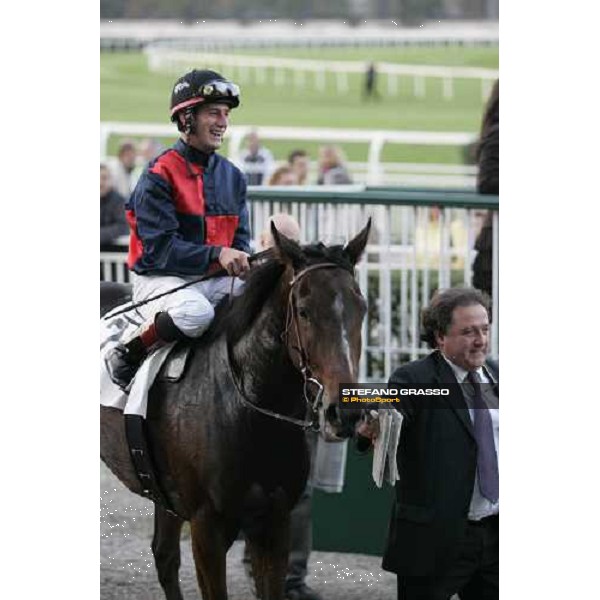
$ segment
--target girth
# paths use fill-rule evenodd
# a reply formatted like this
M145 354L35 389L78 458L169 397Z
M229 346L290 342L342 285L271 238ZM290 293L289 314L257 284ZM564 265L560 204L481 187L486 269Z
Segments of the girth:
M133 466L142 487L142 495L165 508L168 512L174 516L181 516L176 513L163 490L158 479L155 466L148 442L147 431L145 420L142 416L131 414L124 414L126 437Z

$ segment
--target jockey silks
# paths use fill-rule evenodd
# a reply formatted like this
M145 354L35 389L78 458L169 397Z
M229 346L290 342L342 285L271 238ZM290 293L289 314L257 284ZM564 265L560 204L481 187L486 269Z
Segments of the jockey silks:
M201 275L217 262L222 247L226 246L250 253L249 241L250 237L248 211L246 201L246 184L243 174L229 161L215 152L207 156L178 139L175 145L150 163L126 204L127 219L131 230L128 263L130 269L140 274Z

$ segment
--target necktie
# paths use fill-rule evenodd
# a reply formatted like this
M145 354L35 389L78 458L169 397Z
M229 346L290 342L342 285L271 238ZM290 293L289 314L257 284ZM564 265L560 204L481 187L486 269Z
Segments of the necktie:
M494 443L493 425L490 412L483 398L481 387L481 380L477 372L468 372L467 379L473 386L475 391L474 396L474 433L478 448L477 465L479 487L483 496L494 503L499 499L499 478L498 461Z

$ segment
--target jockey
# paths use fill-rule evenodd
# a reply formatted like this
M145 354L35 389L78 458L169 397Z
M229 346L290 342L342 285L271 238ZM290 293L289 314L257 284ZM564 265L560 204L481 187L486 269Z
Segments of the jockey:
M133 274L133 301L137 303L220 268L226 269L230 276L238 276L249 268L248 256L250 238L245 179L242 173L229 161L214 152L221 146L229 121L230 111L239 105L239 87L214 71L194 70L182 76L174 85L171 98L171 118L182 135L174 146L152 161L142 175L126 205L126 214L130 229L128 265ZM112 379L124 390L128 387L139 366L150 350L162 344L185 338L197 338L208 328L214 316L214 307L225 294L238 291L241 284L238 278L218 277L197 283L140 307L138 311L146 321L133 338L115 347L107 357L107 366Z

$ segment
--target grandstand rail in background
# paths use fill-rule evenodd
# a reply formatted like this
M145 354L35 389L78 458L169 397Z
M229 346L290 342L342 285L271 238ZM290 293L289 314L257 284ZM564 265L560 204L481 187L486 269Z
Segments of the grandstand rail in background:
M301 227L301 242L347 243L372 217L373 226L366 254L357 269L358 282L369 306L363 330L363 344L359 380L364 381L385 381L394 368L402 363L423 356L429 351L420 340L419 314L437 288L471 284L471 267L474 257L473 245L486 211L492 211L494 232L493 263L491 356L498 357L498 196L481 196L469 190L438 190L422 188L386 188L353 186L315 187L251 187L248 191L252 237L255 249L270 215L279 212L288 212L297 218ZM124 281L128 279L124 253L101 253L101 268L105 279Z
M368 160L357 172L356 181L370 185L397 184L420 184L450 186L468 187L474 184L474 168L463 165L429 165L425 163L411 170L407 167L412 163L396 163L386 164L380 160L385 143L428 146L451 146L463 148L472 144L476 139L476 134L465 132L432 132L410 131L288 127L254 126L235 125L228 128L225 138L228 143L228 157L239 166L243 139L254 129L262 140L288 140L320 142L324 144L337 143L361 143L369 145ZM173 124L104 122L100 126L100 151L101 161L107 158L109 138L114 135L165 138L176 138L178 134ZM443 173L444 168L451 171Z
M318 91L326 91L327 77L334 78L337 94L347 94L349 90L349 75L363 75L371 61L355 61L281 58L273 56L253 56L212 52L204 50L186 50L161 43L147 45L144 50L150 71L174 74L193 68L209 68L228 73L228 77L245 84L253 79L256 84L263 85L269 83L269 78L275 87L291 86L297 90L306 89L309 73L312 86ZM426 79L440 79L442 83L442 97L446 100L454 99L455 80L479 80L482 100L487 100L494 81L499 78L498 70L470 67L460 67L400 64L377 61L378 76L385 78L388 95L398 96L401 78L412 77L414 97L425 97L427 92Z

